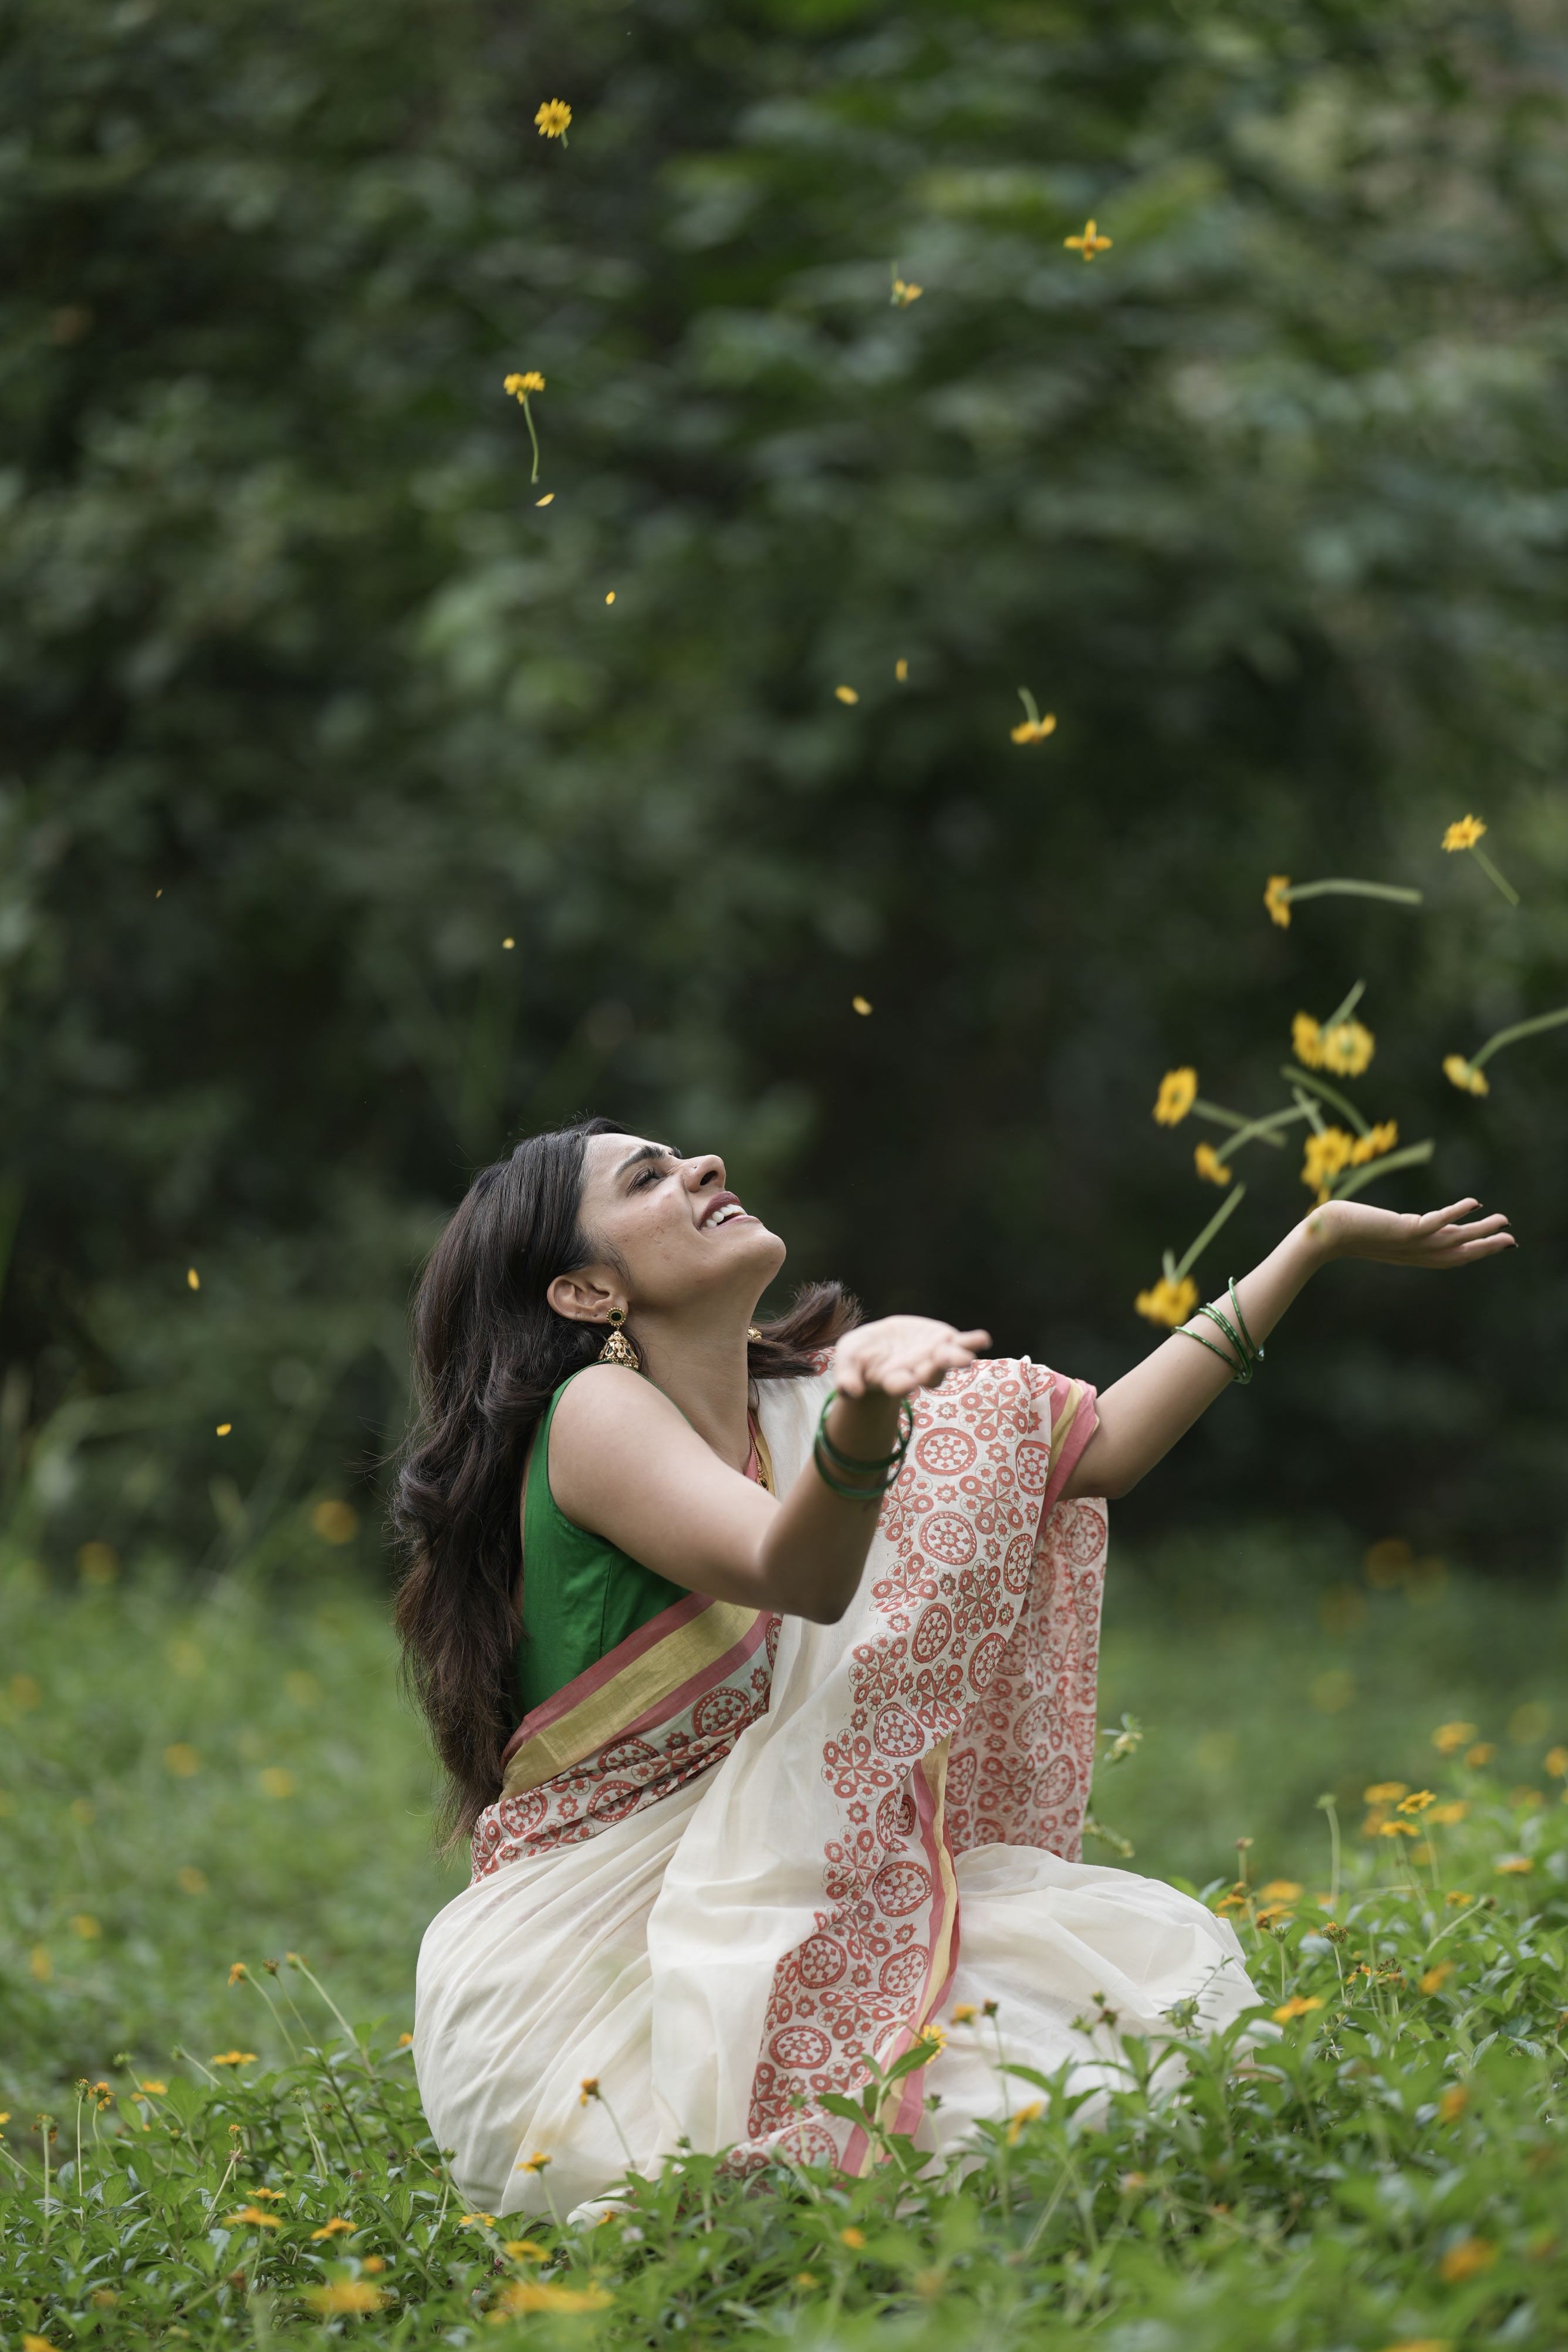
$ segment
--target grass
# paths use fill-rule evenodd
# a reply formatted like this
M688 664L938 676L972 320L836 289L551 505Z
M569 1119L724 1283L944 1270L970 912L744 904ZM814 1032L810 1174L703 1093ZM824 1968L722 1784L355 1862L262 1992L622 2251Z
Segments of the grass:
M917 2177L898 2143L865 2181L784 2170L742 2184L698 2157L637 2188L621 2215L593 2231L500 2227L464 2212L420 2118L405 2046L418 1931L462 1874L428 1853L429 1772L417 1727L395 1697L383 1601L332 1572L279 1600L240 1577L199 1598L146 1574L63 1592L16 1560L0 1580L0 2343L210 2344L360 2331L401 2343L532 2340L591 2347L764 2337L919 2347L1049 2343L1090 2330L1119 2352L1268 2346L1560 2345L1568 2330L1568 2172L1562 2126L1568 1811L1559 1798L1562 1601L1467 1582L1383 1547L1366 1571L1328 1538L1290 1547L1262 1538L1158 1553L1113 1578L1102 1673L1102 1719L1136 1717L1146 1736L1100 1778L1095 1810L1143 1868L1200 1885L1231 1910L1271 2004L1292 2011L1253 2072L1199 2044L1180 2095L1149 2096L1146 2052L1128 2043L1128 2087L1103 2119L1075 2118L1059 2085L1011 2081L1010 2112L967 2169ZM1393 1777L1467 1810L1426 1836L1363 1835L1363 1788ZM1478 1731L1444 1757L1430 1735L1455 1718ZM1333 1881L1330 1824L1343 1825L1342 1881Z

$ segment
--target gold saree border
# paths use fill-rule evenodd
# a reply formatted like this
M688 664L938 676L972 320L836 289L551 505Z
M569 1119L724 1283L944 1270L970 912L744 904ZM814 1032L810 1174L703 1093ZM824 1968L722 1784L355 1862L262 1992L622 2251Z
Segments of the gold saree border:
M529 1792L593 1755L627 1730L639 1717L711 1666L747 1639L765 1612L740 1604L713 1601L701 1612L637 1656L557 1720L517 1748L505 1769L501 1793L505 1798Z

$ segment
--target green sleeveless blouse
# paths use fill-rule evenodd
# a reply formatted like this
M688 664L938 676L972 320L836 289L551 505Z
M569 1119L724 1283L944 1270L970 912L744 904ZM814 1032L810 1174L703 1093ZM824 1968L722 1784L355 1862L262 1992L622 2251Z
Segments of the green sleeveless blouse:
M549 1439L555 1409L573 1374L556 1389L541 1423L532 1451L523 1508L523 1593L517 1676L521 1714L525 1717L670 1605L687 1597L687 1589L658 1575L605 1539L569 1521L555 1501L549 1479Z

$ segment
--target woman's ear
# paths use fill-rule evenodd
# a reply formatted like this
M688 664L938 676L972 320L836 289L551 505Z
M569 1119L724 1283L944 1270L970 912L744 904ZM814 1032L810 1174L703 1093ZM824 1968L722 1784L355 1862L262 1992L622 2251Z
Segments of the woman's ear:
M547 1287L545 1297L552 1308L566 1319L595 1324L606 1322L609 1311L617 1305L625 1308L627 1302L618 1293L581 1272L555 1276Z

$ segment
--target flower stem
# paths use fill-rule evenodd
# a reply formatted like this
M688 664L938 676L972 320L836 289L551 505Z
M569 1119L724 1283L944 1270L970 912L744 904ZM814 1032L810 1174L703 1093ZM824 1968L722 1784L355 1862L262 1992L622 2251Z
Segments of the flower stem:
M1264 1118L1243 1124L1215 1156L1223 1163L1227 1162L1231 1155L1247 1142L1256 1139L1268 1140L1275 1148L1283 1149L1283 1138L1277 1130L1307 1116L1300 1107L1293 1108L1268 1115Z
M524 392L521 402L532 447L533 460L530 484L536 484L539 478L540 465L540 451L536 432L531 416L529 396Z
M1323 895L1346 895L1364 897L1409 905L1424 904L1424 894L1416 888L1342 878L1334 878L1291 886L1285 895L1291 903Z
M1325 1031L1333 1029L1351 1016L1364 992L1365 983L1363 980L1358 980L1338 1008L1321 1025Z
M1536 1016L1505 1029L1489 1041L1471 1060L1471 1068L1479 1067L1489 1056L1501 1047L1531 1034L1540 1033L1568 1021L1568 1005L1550 1013Z
M1349 1172L1333 1189L1331 1198L1341 1199L1352 1197L1372 1181L1397 1170L1425 1164L1431 1160L1435 1147L1431 1139L1399 1150Z
M1516 908L1521 904L1520 896L1486 853L1475 843L1468 845L1471 856L1510 906Z
M1281 1075L1294 1086L1304 1087L1340 1111L1352 1124L1359 1136L1364 1136L1371 1132L1370 1126L1347 1098L1321 1080L1301 1071L1293 1065L1281 1066Z
M1191 1107L1192 1114L1206 1119L1212 1123L1237 1130L1248 1139L1259 1135L1275 1143L1276 1148L1283 1148L1280 1139L1267 1132L1270 1122L1251 1120L1201 1098L1196 1098ZM1237 1148L1233 1143L1227 1150Z
M1247 1186L1239 1181L1176 1265L1173 1279L1178 1282L1184 1278L1197 1260L1215 1238L1246 1195Z
M1030 725L1036 727L1039 725L1039 713L1034 698L1028 688L1021 687L1018 691L1026 710L1027 719Z

